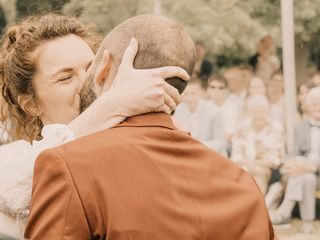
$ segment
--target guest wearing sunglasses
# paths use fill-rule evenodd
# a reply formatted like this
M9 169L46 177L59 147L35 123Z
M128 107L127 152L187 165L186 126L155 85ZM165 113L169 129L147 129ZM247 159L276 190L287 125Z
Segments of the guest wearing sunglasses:
M221 76L217 75L214 75L209 78L207 92L210 97L211 101L215 107L219 109L222 115L224 121L227 141L230 143L232 137L236 130L237 123L241 117L241 111L228 96L229 96L228 84L226 80Z

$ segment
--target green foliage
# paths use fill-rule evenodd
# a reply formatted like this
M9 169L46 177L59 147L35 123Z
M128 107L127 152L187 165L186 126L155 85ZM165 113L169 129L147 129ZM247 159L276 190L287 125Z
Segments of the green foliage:
M70 0L15 0L16 4L16 13L17 18L20 18L25 16L28 15L36 14L40 12L52 11L57 12L61 12L62 9L64 4L65 4Z
M267 33L264 27L252 18L247 12L239 3L239 1L225 0L182 0L178 1L166 0L162 0L162 15L176 20L185 26L187 30L195 40L201 41L206 45L209 55L226 53L244 57L254 53L257 41ZM83 9L80 17L84 20L91 20L100 28L101 32L105 34L122 21L132 16L139 14L153 14L155 1L151 0L110 0L106 1L102 0L86 0L82 1L78 0L72 0L65 8L67 12L72 12L71 6L75 9Z
M280 0L178 0L59 0L0 0L0 2L5 11L7 22L12 21L14 17L19 17L42 10L50 10L59 11L63 8L64 12L73 14L79 17L86 22L91 22L97 25L102 34L106 34L117 25L129 17L140 14L151 14L155 13L156 3L161 3L161 14L182 23L195 41L202 41L206 46L208 51L207 54L210 59L214 59L214 56L223 56L222 58L230 58L237 62L241 59L245 59L249 56L255 53L257 44L260 38L270 33L276 40L279 47L281 47L281 15ZM295 27L296 41L297 45L302 45L306 43L310 43L308 46L318 50L320 23L320 0L294 0L295 14Z

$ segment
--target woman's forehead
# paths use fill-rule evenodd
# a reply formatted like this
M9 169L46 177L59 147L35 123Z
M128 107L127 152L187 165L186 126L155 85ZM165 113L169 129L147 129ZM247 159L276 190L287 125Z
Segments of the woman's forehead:
M94 54L92 50L88 44L81 38L75 35L68 35L47 42L41 45L37 48L35 52L36 58L38 62L38 69L46 74L51 75L60 70L66 68L76 68L84 66L94 58Z

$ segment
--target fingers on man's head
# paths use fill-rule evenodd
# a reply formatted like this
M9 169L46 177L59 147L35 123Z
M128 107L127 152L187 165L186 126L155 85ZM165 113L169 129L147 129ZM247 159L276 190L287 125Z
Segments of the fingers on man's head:
M134 60L138 51L138 43L136 39L134 38L132 38L130 42L128 47L125 49L122 60L120 65L125 66L131 66L132 68Z
M183 80L188 81L190 78L189 74L183 68L174 66L165 66L167 67L162 67L153 69L155 73L162 77L163 79L177 77L182 79Z

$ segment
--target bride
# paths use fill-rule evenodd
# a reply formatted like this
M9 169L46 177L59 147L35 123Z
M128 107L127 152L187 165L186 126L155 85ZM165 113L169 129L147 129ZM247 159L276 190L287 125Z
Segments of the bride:
M33 168L35 160L41 151L94 132L109 128L121 122L127 117L152 111L163 111L170 113L180 101L180 96L176 89L166 83L164 79L176 76L188 81L189 76L183 69L176 67L166 67L157 69L137 70L132 67L138 46L136 41L132 41L126 50L121 65L128 65L124 68L119 68L115 83L112 88L94 101L91 106L80 114L80 99L79 94L99 43L99 38L73 17L52 14L30 17L15 25L10 27L3 36L0 52L0 81L1 93L0 104L2 125L10 126L9 133L15 141L0 148L0 231L17 237L22 236L25 224L28 218L31 195ZM94 81L99 82L107 76L110 56L107 50L97 70ZM126 81L135 77L135 81Z

